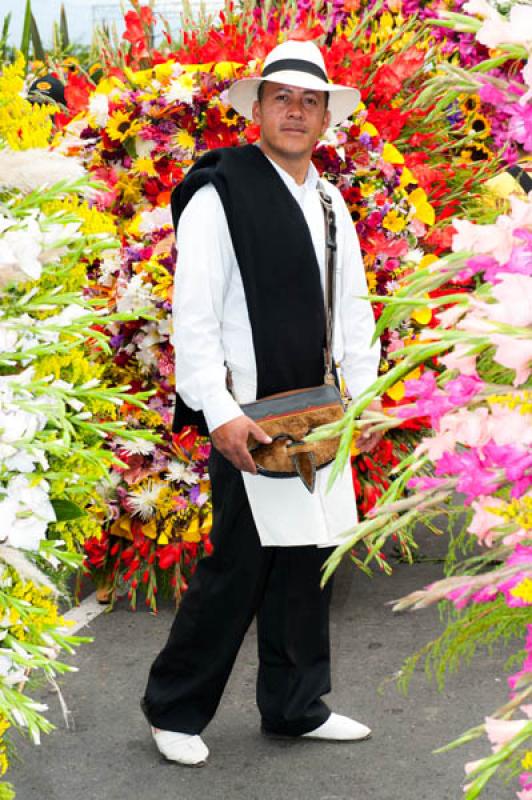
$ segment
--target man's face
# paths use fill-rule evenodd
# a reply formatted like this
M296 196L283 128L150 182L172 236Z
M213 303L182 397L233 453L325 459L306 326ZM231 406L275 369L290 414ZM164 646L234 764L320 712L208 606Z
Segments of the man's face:
M261 101L255 101L252 111L253 121L261 127L261 141L272 151L281 154L286 158L310 157L316 142L330 124L330 113L326 108L325 92L299 88L282 84L265 82Z

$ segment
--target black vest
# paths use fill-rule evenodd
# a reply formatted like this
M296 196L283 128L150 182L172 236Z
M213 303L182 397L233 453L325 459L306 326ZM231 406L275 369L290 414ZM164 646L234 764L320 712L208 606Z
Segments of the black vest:
M173 220L176 231L180 217L190 199L199 188L209 183L214 185L222 202L242 279L250 322L257 369L257 399L278 392L318 385L323 382L324 368L323 352L325 332L324 303L317 260L309 229L300 207L276 170L256 145L248 145L237 148L223 148L210 151L200 158L172 193L171 204ZM188 408L178 395L173 428L176 432L186 425L197 425L200 433L208 434L203 415ZM205 235L209 230L209 220L205 219Z

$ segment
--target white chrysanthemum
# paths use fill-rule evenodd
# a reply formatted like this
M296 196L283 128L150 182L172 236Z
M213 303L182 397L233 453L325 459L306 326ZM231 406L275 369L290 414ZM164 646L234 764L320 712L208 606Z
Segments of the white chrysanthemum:
M141 217L139 225L139 231L142 233L150 233L165 227L172 227L172 219L169 205L164 207L158 207L151 211L145 211L141 212Z
M172 461L168 466L168 471L166 476L169 481L178 482L183 482L189 485L192 485L198 482L199 478L197 474L192 471L188 466L181 462L177 461Z
M424 252L419 248L415 248L409 250L406 255L405 260L409 262L412 262L418 265L424 256Z
M7 148L0 150L0 187L18 189L25 193L51 186L56 183L67 180L72 181L82 178L87 173L76 158L44 149L37 148L17 151Z
M99 283L104 286L109 287L113 285L115 278L115 273L119 271L121 264L119 253L115 250L107 250L102 253L99 272Z
M122 437L117 437L115 441L119 444L121 450L125 452L128 455L148 455L154 451L156 445L152 442L144 439L139 439L134 441L121 438Z
M171 81L165 93L165 98L169 103L176 102L181 102L189 105L193 101L194 90L192 84L187 75L183 75L176 79Z
M149 480L146 485L138 488L129 493L128 498L128 503L132 510L132 514L140 517L142 521L146 521L153 516L156 508L159 495L164 486L162 482L153 482Z
M144 282L144 277L142 273L134 276L126 285L117 288L117 301L116 308L119 313L131 313L144 308L151 309L155 307L155 301L149 289Z

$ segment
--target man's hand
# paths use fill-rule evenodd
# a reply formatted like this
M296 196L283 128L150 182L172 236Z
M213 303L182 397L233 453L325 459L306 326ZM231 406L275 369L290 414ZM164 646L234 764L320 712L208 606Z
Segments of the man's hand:
M253 474L257 473L256 466L248 450L247 443L249 435L252 434L256 440L264 444L269 444L273 440L252 420L248 416L242 415L218 427L211 432L211 439L215 448L223 455L239 470Z

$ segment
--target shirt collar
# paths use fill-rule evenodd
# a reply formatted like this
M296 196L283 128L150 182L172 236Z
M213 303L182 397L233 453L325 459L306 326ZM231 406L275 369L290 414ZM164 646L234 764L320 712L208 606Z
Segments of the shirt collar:
M291 175L270 158L266 156L283 180L287 187L291 192L296 197L307 191L316 189L319 178L319 174L314 164L310 162L306 177L304 183L299 185Z

